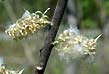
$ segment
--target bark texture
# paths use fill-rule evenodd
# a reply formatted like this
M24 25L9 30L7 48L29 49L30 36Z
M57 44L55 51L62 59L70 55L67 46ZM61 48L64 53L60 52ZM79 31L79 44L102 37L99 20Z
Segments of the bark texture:
M52 18L52 25L50 30L49 30L47 35L46 38L44 45L45 46L41 49L40 54L38 65L37 65L35 70L35 74L44 74L45 69L50 55L51 51L53 47L52 43L55 39L59 26L64 13L64 11L66 7L68 0L58 0L54 13L54 14Z

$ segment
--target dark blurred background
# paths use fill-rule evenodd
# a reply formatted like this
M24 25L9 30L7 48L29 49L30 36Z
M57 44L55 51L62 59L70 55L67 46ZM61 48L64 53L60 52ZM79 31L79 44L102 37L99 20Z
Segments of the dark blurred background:
M94 59L80 60L81 59L75 60L71 60L67 61L61 60L60 59L57 53L57 51L53 50L49 60L48 63L46 70L46 74L109 74L109 49L109 4L109 0L69 0L64 16L62 20L61 26L60 26L58 34L69 27L69 25L73 27L77 27L83 35L84 35L90 38L93 38L99 35L99 34L103 34L102 35L101 39L99 39L97 47L97 53ZM24 70L24 74L27 74L34 73L34 67L37 63L37 61L41 47L43 47L44 39L45 41L46 32L47 32L49 28L48 27L43 29L39 31L35 34L27 39L22 40L18 41L15 41L10 38L6 35L4 31L8 28L8 26L12 24L19 18L21 18L22 14L26 11L24 11L25 9L31 12L32 13L38 10L42 11L43 12L48 8L52 8L47 13L51 20L57 1L58 0L0 0L0 64L6 64L8 69L17 70L21 70L22 68L26 69Z

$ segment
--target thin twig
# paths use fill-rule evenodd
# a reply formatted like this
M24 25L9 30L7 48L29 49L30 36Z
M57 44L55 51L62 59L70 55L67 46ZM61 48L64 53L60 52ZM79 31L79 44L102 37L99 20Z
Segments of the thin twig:
M41 49L40 54L38 65L37 65L35 70L35 74L43 74L45 70L47 64L51 51L53 47L52 43L55 39L59 26L64 13L64 11L66 7L68 0L58 0L56 8L52 19L52 22L53 26L52 24L51 28L48 33L46 37L45 44L44 42L44 47Z

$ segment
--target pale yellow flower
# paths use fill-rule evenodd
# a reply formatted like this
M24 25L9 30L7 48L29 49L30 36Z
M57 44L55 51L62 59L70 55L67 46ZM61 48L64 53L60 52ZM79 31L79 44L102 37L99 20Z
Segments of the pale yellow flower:
M16 40L26 38L24 37L28 37L28 35L32 35L33 34L38 30L44 27L48 24L50 24L50 21L48 21L48 16L44 14L49 10L49 8L43 13L40 11L38 11L34 13L30 13L30 12L26 10L22 17L22 18L19 19L5 31L9 36ZM39 15L40 13L41 15L42 16Z
M22 74L24 70L25 69L23 69L19 71L10 70L6 69L7 68L3 65L1 65L0 68L0 73L3 74Z
M72 31L68 29L69 30L62 31L64 32L60 34L56 39L53 44L56 45L54 47L58 52L61 57L61 53L64 59L64 57L70 58L68 57L70 57L74 59L74 58L81 57L84 55L88 55L86 54L92 55L96 53L96 49L95 51L98 38L102 35L100 35L96 38L94 39L90 39L86 37L79 34L80 33L77 34L76 32L72 32L75 30ZM64 55L66 56L63 56Z
M82 42L82 39L83 37L79 35L74 38L74 43L77 44Z

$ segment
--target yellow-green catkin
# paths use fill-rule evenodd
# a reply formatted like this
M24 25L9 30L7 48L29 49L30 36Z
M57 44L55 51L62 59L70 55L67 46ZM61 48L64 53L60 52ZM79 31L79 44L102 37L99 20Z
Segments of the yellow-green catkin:
M29 11L25 10L25 12L21 18L17 20L14 24L9 26L9 28L5 31L6 33L7 34L11 37L16 40L18 40L28 37L28 36L33 34L38 30L44 27L48 24L50 24L50 20L49 22L48 17L46 14L46 12L51 8L49 8L43 13L40 11L38 11L34 13L30 13Z

